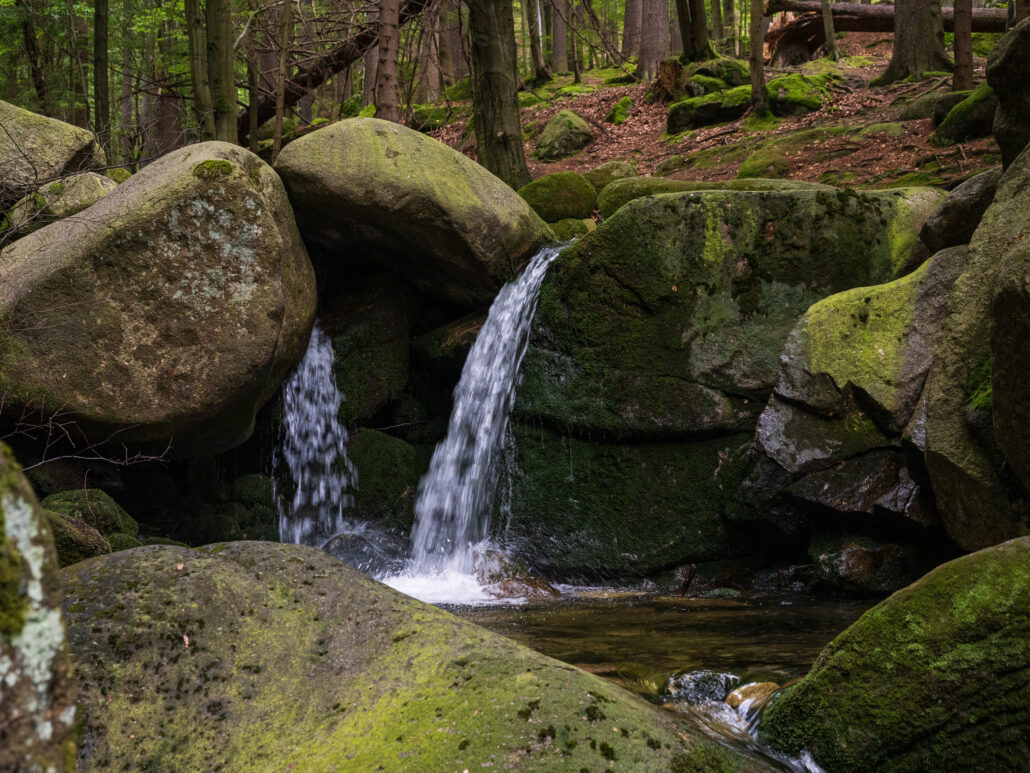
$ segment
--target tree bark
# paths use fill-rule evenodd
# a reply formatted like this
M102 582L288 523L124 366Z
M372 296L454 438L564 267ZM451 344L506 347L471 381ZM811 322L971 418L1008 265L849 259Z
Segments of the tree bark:
M623 37L622 42L621 53L625 60L638 55L640 50L642 0L625 0Z
M109 155L110 149L110 110L108 32L109 0L95 0L94 7L94 117L94 129L100 144Z
M279 36L278 68L275 115L273 131L273 145L270 163L274 164L282 147L283 122L285 110L284 100L286 84L288 79L288 65L292 28L292 9L291 0L284 0L281 10Z
M550 80L551 74L544 59L539 26L538 6L536 0L522 0L522 7L524 15L524 21L527 27L530 44L530 55L534 76L531 82L535 85L543 84Z
M715 58L716 54L712 46L707 25L706 15L705 0L688 0L691 17L691 32L693 56L692 61L702 61Z
M207 0L206 5L207 61L212 100L215 134L215 139L237 144L237 103L234 67L233 30L230 1L226 0ZM288 4L290 0L283 0Z
M640 80L651 80L657 73L658 63L668 56L669 48L669 9L666 0L642 0L642 21L640 50L636 74ZM685 0L677 0L678 9Z
M737 16L736 12L736 8L734 0L724 0L723 5L723 18L725 30L728 34L728 42L732 43L732 47L734 55L739 57L739 39L736 33Z
M46 115L51 115L52 111L45 70L37 39L35 27L31 10L24 0L16 0L15 6L22 13L21 28L24 47L29 64L31 80L42 112Z
M379 9L379 31L378 42L379 56L376 75L376 117L398 123L400 117L398 102L399 12L399 0L380 0Z
M969 90L973 88L973 57L971 36L972 32L972 0L955 0L954 7L954 46L955 66L952 84L953 91Z
M832 60L837 62L840 58L840 54L837 46L832 15L830 0L821 0L821 11L824 27L827 55Z
M257 135L259 126L257 108L260 90L260 66L256 55L252 55L248 62L248 126L249 150L256 153L258 149L258 139Z
M193 107L202 139L214 139L216 134L210 85L208 73L206 49L204 38L204 19L199 7L199 0L185 0L185 11L189 52L189 62L193 92Z
M716 40L720 40L724 38L724 33L722 15L722 9L720 0L711 0L712 32L712 38Z
M762 0L751 0L749 32L750 40L750 73L753 114L757 116L765 115L767 111L766 102L766 90L764 73L762 23L763 5Z
M554 8L553 17L552 52L552 72L557 73L569 71L568 54L568 30L567 25L568 7L567 0L551 0Z
M513 188L517 189L529 183L531 179L524 157L517 96L518 84L512 5L510 0L467 0L471 38L471 51L473 74L473 111L479 163Z
M898 0L895 7L894 43L891 61L886 71L871 82L875 85L882 85L905 79L921 80L931 71L952 71L953 64L945 53L943 38L943 26L940 0Z

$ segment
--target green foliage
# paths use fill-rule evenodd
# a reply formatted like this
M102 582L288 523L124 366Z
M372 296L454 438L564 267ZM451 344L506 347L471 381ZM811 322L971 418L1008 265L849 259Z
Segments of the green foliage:
M358 112L357 117L364 118L370 118L375 117L376 112L376 108L374 104L369 104L364 107Z
M991 366L990 351L986 349L978 364L971 374L970 379L968 396L966 402L977 410L992 411L993 407L992 373Z

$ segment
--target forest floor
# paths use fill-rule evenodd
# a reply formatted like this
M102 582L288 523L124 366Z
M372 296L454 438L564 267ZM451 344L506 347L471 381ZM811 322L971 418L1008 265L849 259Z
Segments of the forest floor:
M521 110L526 155L533 178L557 171L585 171L614 158L635 163L639 174L652 175L663 161L662 173L671 178L709 181L734 179L743 161L758 147L778 140L784 162L777 173L782 178L822 182L849 187L891 187L903 185L935 185L950 187L975 172L999 163L998 149L990 137L941 148L929 143L934 131L930 118L898 122L904 104L933 89L950 89L950 79L897 83L884 87L871 87L869 81L885 69L891 54L891 40L880 33L849 33L839 42L845 58L835 69L842 78L833 85L818 112L771 122L756 130L746 118L672 136L665 135L668 104L647 101L648 84L610 86L591 73L584 73L583 85L597 89L589 93L559 96ZM532 157L535 136L553 115L563 109L573 109L591 124L595 137L580 153L552 163L541 162ZM464 119L432 132L435 138L475 158L474 140L466 136ZM604 122L613 105L626 95L632 96L633 108L626 122L618 126ZM545 87L544 96L572 82L571 76L560 76ZM779 69L767 68L766 78L802 71L802 67ZM977 59L976 78L982 79L985 60ZM618 71L606 70L599 73L603 77ZM682 162L684 168L668 171Z

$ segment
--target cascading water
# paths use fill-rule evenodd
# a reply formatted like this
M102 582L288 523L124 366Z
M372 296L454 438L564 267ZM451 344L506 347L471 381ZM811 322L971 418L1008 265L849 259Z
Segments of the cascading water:
M422 478L416 502L411 557L402 574L384 579L387 584L426 601L469 601L487 598L474 575L477 552L484 550L488 531L488 520L500 472L499 460L509 416L514 403L519 369L526 349L541 282L560 247L547 247L536 254L519 278L501 288L467 358L454 395L454 404L446 437L435 449L428 473Z
M350 530L343 509L354 505L354 499L349 489L357 489L357 473L346 453L348 434L338 417L344 397L337 388L333 371L334 357L330 338L316 325L313 329L305 357L283 386L283 420L284 436L279 458L288 468L295 486L292 500L277 495L280 538L282 542L322 547L336 535Z

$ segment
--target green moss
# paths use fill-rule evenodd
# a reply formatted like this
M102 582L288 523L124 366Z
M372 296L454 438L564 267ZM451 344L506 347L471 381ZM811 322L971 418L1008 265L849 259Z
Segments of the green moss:
M703 75L703 74L696 73L687 79L685 90L689 93L695 96L700 96L725 90L728 88L728 84L720 78Z
M135 520L106 493L98 489L77 489L53 494L45 498L42 503L44 508L82 520L104 535L120 533L134 538L139 532L139 527Z
M247 506L262 506L274 509L274 488L272 479L268 475L258 474L249 474L238 477L233 483L232 492L232 500Z
M198 178L209 179L231 174L233 170L233 165L230 161L222 159L210 159L195 165L193 169L193 175Z
M108 539L112 552L140 547L143 543L135 538L124 534L116 533L111 535Z
M685 752L674 757L671 763L671 773L739 773L744 770L744 762L724 747L714 742L704 740Z
M967 398L966 402L975 409L989 412L993 410L993 395L990 350L986 349L978 364L971 372Z
M827 95L827 87L834 78L830 75L808 76L795 73L772 79L766 84L770 108L775 116L799 115L813 112L821 108Z
M605 120L616 125L620 125L627 120L632 110L633 105L631 96L626 95L613 105L613 106L606 116Z
M105 170L104 174L109 178L120 184L129 179L132 175L131 171L123 167L114 167L109 169Z
M696 128L733 120L742 116L751 104L750 86L740 86L728 90L685 99L672 104L669 109L666 131L671 135L691 128Z
M744 61L723 57L718 57L699 63L689 72L689 76L700 75L718 79L730 86L740 86L750 83L750 73L748 65Z
M420 476L428 469L429 453L404 441L375 430L361 428L354 432L348 445L348 454L358 472L360 485L355 493L355 511L361 518L383 522L388 526L408 530L414 519L413 506Z
M885 122L883 123L875 123L862 127L859 132L859 136L868 136L882 134L888 137L898 137L905 133L906 129L904 124L896 122Z
M448 99L452 101L466 101L472 98L471 82L468 76L461 78L451 85L446 88L446 94Z
M560 110L547 124L537 141L537 146L534 156L543 161L554 161L565 157L584 147L592 138L592 131L584 119L571 110Z
M850 130L845 127L828 127L800 131L767 140L742 163L738 173L738 178L758 177L781 177L786 175L795 159L799 159L803 156L805 161L822 160L850 154L857 146L850 144L835 147L829 150L819 150L819 144L845 136ZM811 152L801 153L811 146Z
M418 104L412 106L412 117L410 125L420 131L429 132L468 116L470 112L467 106L462 105L434 104Z
M610 183L618 179L636 176L636 163L619 160L612 160L601 164L582 174L594 187L598 193Z
M530 107L541 103L542 101L537 95L531 92L521 91L518 94L518 99L519 107L522 108Z
M545 222L554 222L568 218L587 219L597 207L597 193L593 185L582 175L569 171L565 171L546 175L531 182L517 192Z
M365 106L358 112L356 117L361 118L371 118L375 117L376 113L376 108L374 104L370 104Z
M8 639L18 634L23 629L28 600L22 590L24 571L20 554L5 536L3 525L3 511L0 507L0 640Z
M985 80L979 85L963 100L950 110L931 138L931 143L940 146L946 146L990 135L997 106L997 97Z
M110 553L112 549L109 539L81 518L54 511L46 511L46 515L53 538L59 565L64 567L98 555Z
M593 224L592 220L570 218L551 223L550 225L556 237L560 241L571 241L576 238L586 235L592 229L588 223Z

